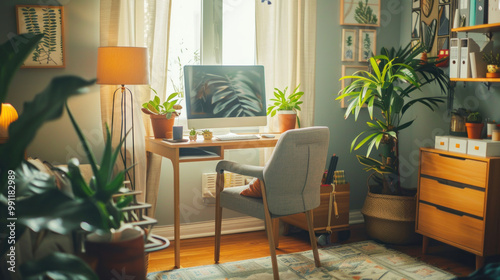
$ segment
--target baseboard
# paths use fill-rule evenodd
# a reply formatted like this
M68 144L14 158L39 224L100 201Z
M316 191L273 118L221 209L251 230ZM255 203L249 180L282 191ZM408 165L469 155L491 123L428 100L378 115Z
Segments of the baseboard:
M264 222L259 219L251 217L241 217L239 218L234 218L224 219L222 225L222 235L229 234L248 232L264 230ZM190 223L181 225L181 239L186 239L204 237L215 236L214 221L203 221L205 222ZM167 226L157 226L153 228L153 234L168 238L170 240L174 240L174 228L172 224ZM349 224L358 224L364 222L362 214L359 210L351 210L349 214Z

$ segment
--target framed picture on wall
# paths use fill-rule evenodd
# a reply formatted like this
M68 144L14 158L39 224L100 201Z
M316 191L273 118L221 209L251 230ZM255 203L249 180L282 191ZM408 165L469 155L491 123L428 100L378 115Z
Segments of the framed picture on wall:
M380 0L340 0L340 24L343 25L371 26L378 27L380 26Z
M342 56L341 60L344 61L355 61L355 55L357 36L356 37L357 30L353 29L343 29L342 32Z
M438 21L439 25L438 30L438 36L442 36L449 35L450 31L450 5L441 5L439 6L438 17Z
M347 76L352 76L355 72L360 71L368 71L368 66L364 65L342 65L342 77ZM342 79L341 82L341 88L343 89L351 83L351 79ZM345 98L341 99L341 108L347 108L348 104L348 100L344 100L346 99Z
M420 0L412 0L412 9L419 9L420 7Z
M64 40L64 13L63 6L47 6L25 5L16 5L17 28L18 34L29 33L39 34L44 33L45 35L36 47L34 51L28 56L21 68L64 68L66 63L65 59Z
M420 12L419 10L416 10L412 11L411 33L411 38L414 39L419 39L420 37L420 31L421 27L420 22L421 21L420 16Z
M358 57L358 61L363 62L368 61L368 60L371 56L376 54L376 30L366 29L363 29L359 30L359 44Z

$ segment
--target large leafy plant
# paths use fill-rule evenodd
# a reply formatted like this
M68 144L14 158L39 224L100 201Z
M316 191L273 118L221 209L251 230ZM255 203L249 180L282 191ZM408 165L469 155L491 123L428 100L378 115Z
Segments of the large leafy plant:
M107 138L102 160L98 165L80 129L66 104L67 98L84 93L87 86L94 84L94 80L89 81L73 76L55 77L47 88L37 95L33 101L25 103L23 111L18 120L9 126L9 140L0 147L0 212L17 218L15 237L16 242L28 227L36 232L47 230L62 234L67 234L78 229L90 231L108 231L112 228L118 228L122 219L121 208L130 203L131 197L120 198L115 204L111 196L123 186L124 170L113 176L113 170L122 142L114 150L111 146L111 134L107 129ZM79 163L75 158L69 161L66 175L71 191L67 192L57 189L54 177L41 172L24 159L24 152L40 128L45 122L59 118L62 114L65 107L77 134L81 141L94 175L89 183L84 180L80 171ZM20 270L25 279L42 279L46 277L58 279L98 279L91 269L82 261L74 256L61 253L54 253L41 260L35 262L31 261L21 265ZM13 75L27 56L35 47L44 35L23 34L15 37L0 46L0 102L5 100L8 87ZM2 215L0 219L0 234L8 237L7 215ZM11 211L9 200L13 183L13 171L15 171L15 211ZM2 242L0 246L0 257L6 253L12 243Z
M422 46L413 49L409 44L406 48L393 49L382 49L382 55L371 57L369 61L372 71L359 71L350 76L345 76L340 79L351 79L352 83L341 90L340 95L337 99L348 98L350 102L345 115L347 119L352 113L357 120L362 107L366 104L371 121L367 122L367 130L363 131L352 141L351 150L357 150L364 146L368 146L366 156L357 155L358 161L365 166L365 170L374 172L374 178L377 188L372 188L372 191L387 194L407 194L400 184L399 163L399 141L398 135L400 131L411 126L414 120L404 120L405 113L415 104L421 104L432 110L436 109L440 103L444 103L444 97L417 97L415 91L420 90L422 86L435 82L440 86L442 92L446 92L448 85L447 75L435 65L441 61L431 59L427 62L415 58L426 48ZM380 160L370 157L373 147L380 152Z
M169 95L163 104L155 89L151 88L155 94L155 97L149 101L142 104L143 112L148 114L165 115L168 120L172 117L172 114L177 115L176 110L179 110L183 107L179 103L182 97L183 92L175 92Z

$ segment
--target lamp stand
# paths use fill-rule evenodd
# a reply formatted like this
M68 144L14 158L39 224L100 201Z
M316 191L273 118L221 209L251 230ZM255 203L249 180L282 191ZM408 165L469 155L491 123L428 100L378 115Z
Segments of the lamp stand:
M113 94L112 110L112 114L111 129L113 131L114 124L115 102L116 93L120 90L121 94L121 111L120 140L124 140L123 145L121 150L120 148L120 154L123 162L125 173L125 179L129 179L131 185L131 189L135 191L135 171L133 167L135 164L135 133L133 121L134 121L134 105L132 93L123 83L121 87L116 89ZM130 131L132 139L132 153L131 157L132 161L130 166L127 165L127 137ZM127 126L127 94L130 98L131 102L130 107L130 111L132 120L130 129ZM134 170L131 177L130 170Z

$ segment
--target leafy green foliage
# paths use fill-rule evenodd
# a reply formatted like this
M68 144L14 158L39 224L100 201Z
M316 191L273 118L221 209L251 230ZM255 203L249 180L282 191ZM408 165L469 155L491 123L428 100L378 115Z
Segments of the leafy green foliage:
M90 267L84 262L83 262L77 257L73 255L55 252L38 261L29 261L21 265L20 269L24 280L60 279L94 280L98 280L98 278Z
M297 111L295 110L301 111L300 105L304 102L299 100L305 92L298 92L299 84L292 93L286 96L286 94L288 87L287 87L282 91L275 87L274 96L275 98L269 99L275 103L268 106L267 111L267 115L270 115L272 117L276 115L277 111L284 110L292 110Z
M384 187L384 193L402 194L402 190L399 181L399 164L398 133L412 125L415 120L403 121L403 117L410 107L416 104L422 104L432 110L436 109L440 103L444 103L443 97L421 97L413 98L414 91L429 83L437 82L445 93L448 87L448 79L442 70L435 66L438 60L425 63L415 58L425 46L419 46L413 50L409 44L408 47L390 50L383 48L380 56L372 57L368 60L373 71L359 71L350 76L340 78L352 80L352 83L341 90L337 99L348 98L350 102L345 113L345 119L352 114L357 119L362 107L366 104L371 121L366 122L368 129L360 133L352 142L351 151L367 146L366 156L357 156L359 162L365 166L365 170L376 172ZM374 148L379 150L382 159L380 161L369 157ZM378 110L383 118L379 119L374 117L374 109Z
M494 54L493 55L493 51L491 51L490 54L486 53L483 53L483 60L489 65L495 65L500 66L500 53Z
M472 112L467 116L467 120L465 120L469 123L481 123L482 121L482 117L480 113L478 112Z
M166 118L169 119L173 116L171 115L176 112L176 104L178 107L178 104L183 96L182 97L182 92L177 92L170 94L167 98L165 102L161 103L161 100L156 91L152 88L151 88L155 94L155 97L141 106L153 114L162 115L166 115Z
M262 100L264 98L263 94L255 84L251 76L245 75L238 71L229 75L210 74L206 73L201 75L199 84L195 86L195 90L198 94L191 100L193 107L193 112L200 114L207 114L219 117L229 117L256 116L264 110Z
M373 10L368 4L368 0L365 0L365 2L361 1L358 2L358 6L355 9L355 13L354 17L356 21L357 22L361 24L376 24L378 20L376 15L375 15Z

